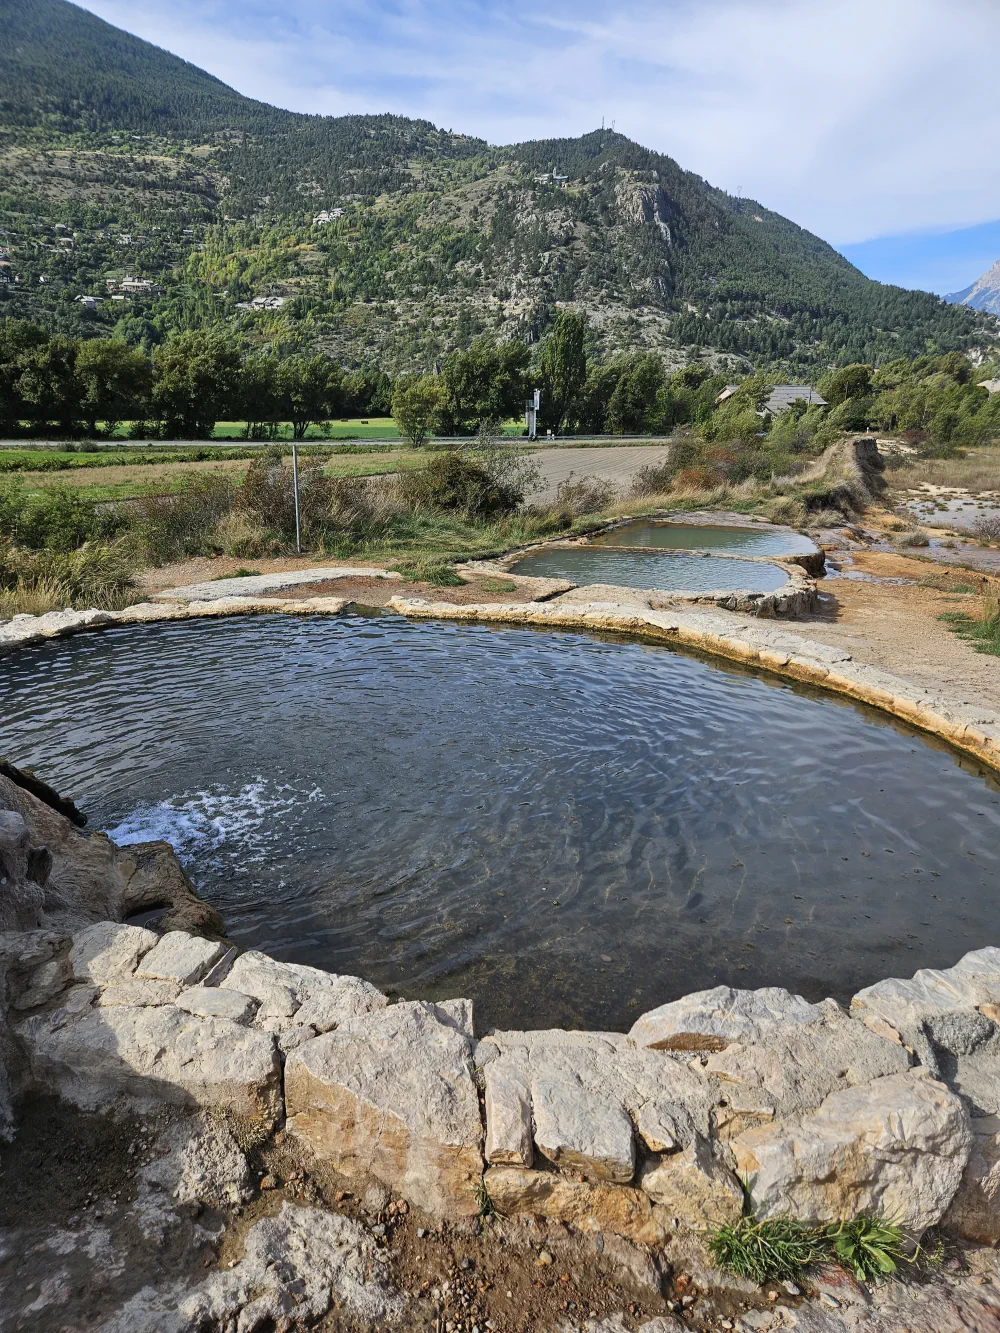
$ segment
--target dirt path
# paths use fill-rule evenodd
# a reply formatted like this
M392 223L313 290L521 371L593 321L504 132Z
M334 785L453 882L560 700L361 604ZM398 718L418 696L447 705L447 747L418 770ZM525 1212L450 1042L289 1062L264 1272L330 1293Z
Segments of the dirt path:
M856 552L840 553L844 560L840 578L835 572L820 582L821 609L813 620L783 623L782 628L808 639L844 649L859 662L884 669L919 684L965 689L969 702L981 702L1000 709L1000 658L976 652L970 644L951 632L939 617L945 613L958 611L975 614L981 605L980 591L989 582L979 575L892 553ZM958 588L976 588L976 592L959 592Z

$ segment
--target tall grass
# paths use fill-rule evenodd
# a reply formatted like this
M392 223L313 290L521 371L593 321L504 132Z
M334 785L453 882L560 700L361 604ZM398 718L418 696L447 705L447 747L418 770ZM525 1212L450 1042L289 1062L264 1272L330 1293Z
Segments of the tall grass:
M119 609L135 600L134 565L129 547L120 542L101 545L87 543L74 551L30 551L7 540L0 541L0 617L7 618L17 614L39 614L68 607L108 609Z

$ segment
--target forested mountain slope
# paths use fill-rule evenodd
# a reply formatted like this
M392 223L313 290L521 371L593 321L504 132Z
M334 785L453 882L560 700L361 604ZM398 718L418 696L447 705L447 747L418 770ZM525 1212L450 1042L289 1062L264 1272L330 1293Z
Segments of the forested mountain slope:
M76 334L118 332L149 345L171 329L227 321L278 347L318 347L353 365L376 359L392 370L428 365L481 332L538 338L562 303L586 309L602 351L648 346L678 365L697 352L802 374L839 363L983 346L996 336L997 320L931 296L872 283L821 240L753 201L728 197L668 158L603 129L574 140L544 140L503 148L397 116L314 117L290 113L247 99L201 70L60 0L0 0L0 317L24 316ZM123 291L113 285L128 276L157 286Z

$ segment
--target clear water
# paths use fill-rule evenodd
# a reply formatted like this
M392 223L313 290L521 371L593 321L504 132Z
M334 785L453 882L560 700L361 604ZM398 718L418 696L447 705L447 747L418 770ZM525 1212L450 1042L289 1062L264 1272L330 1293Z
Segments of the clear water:
M236 940L292 959L362 976L410 997L473 996L481 1025L627 1027L637 1013L689 991L718 984L787 986L810 997L845 997L876 978L952 963L967 949L1000 942L1000 789L971 763L887 719L845 701L655 646L577 634L417 622L391 616L300 619L282 616L209 623L187 622L85 635L0 659L0 750L78 798L95 826L122 840L167 837Z
M593 545L647 547L671 549L704 550L713 553L759 556L797 555L813 553L818 549L809 538L797 532L773 532L765 529L662 522L640 520L594 536L591 540Z
M538 577L567 579L581 585L602 584L669 591L678 590L697 592L728 591L774 591L787 583L787 575L778 566L733 558L610 549L602 549L596 546L552 546L528 555L511 566L513 572Z

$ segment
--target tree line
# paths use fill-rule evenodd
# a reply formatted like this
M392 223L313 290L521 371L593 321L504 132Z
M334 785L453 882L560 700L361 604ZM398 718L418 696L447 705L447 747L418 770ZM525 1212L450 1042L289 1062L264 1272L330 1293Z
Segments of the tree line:
M0 324L0 432L7 436L112 437L126 422L133 438L208 439L219 420L242 421L251 440L278 439L282 425L290 422L294 438L304 439L310 427L331 419L392 414L402 435L417 447L433 436L469 436L483 427L519 418L533 390L540 390L540 433L668 434L680 427L695 427L706 441L723 445L767 439L783 452L812 452L846 433L872 428L904 436L923 449L945 449L1000 438L1000 394L991 396L979 383L997 372L953 352L874 365L860 362L825 373L816 386L828 405L799 403L772 420L765 410L774 379L761 374L743 378L737 393L717 403L727 379L701 360L671 374L655 352L633 352L600 359L584 314L563 309L542 343L534 348L516 338L497 343L484 335L446 356L435 373L390 376L375 368L348 370L322 354L276 355L219 329L184 331L147 350L121 338L76 340L19 320Z

